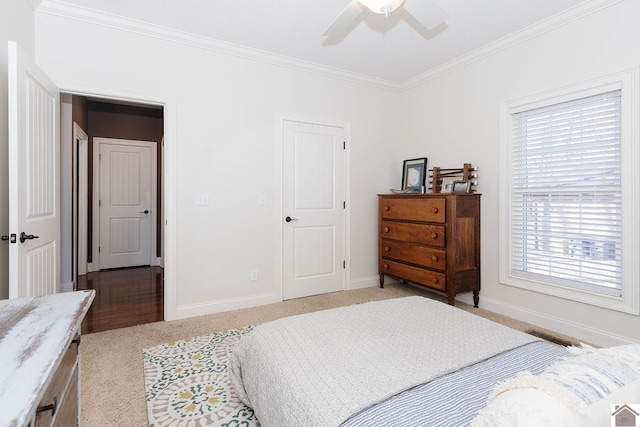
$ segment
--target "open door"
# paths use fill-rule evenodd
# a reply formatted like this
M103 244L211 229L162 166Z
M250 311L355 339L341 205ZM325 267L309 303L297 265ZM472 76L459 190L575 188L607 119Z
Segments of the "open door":
M51 80L36 66L34 61L14 42L8 42L8 119L9 201L10 248L9 253L9 298L42 295L60 292L59 247L60 223L59 212L60 161L59 136L59 90Z

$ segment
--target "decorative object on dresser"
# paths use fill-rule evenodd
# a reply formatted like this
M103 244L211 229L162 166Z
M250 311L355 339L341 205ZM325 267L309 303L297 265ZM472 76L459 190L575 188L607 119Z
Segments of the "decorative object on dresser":
M464 181L470 182L467 185L467 192L475 192L478 184L477 177L478 166L474 166L470 163L465 163L462 168L451 168L447 169L438 167L431 168L429 178L430 182L429 187L432 191L432 193L449 193L453 191L453 182ZM446 186L447 182L451 184L451 190Z
M478 307L480 286L480 194L469 193L431 194L379 194L379 265L380 287L384 286L385 275L431 288L446 294L450 305L454 305L455 295L465 292L473 292L474 305Z
M419 158L405 160L403 161L402 190L408 190L411 192L425 192L421 190L425 187L427 168L427 157Z
M443 193L452 193L453 191L454 183L456 182L456 178L442 178L440 192Z
M453 182L452 193L469 193L471 189L471 181L458 180Z
M94 290L54 294L38 297L19 298L0 301L0 353L2 360L0 364L0 426L59 426L63 427L79 425L80 397L79 367L80 363L80 326L95 296Z

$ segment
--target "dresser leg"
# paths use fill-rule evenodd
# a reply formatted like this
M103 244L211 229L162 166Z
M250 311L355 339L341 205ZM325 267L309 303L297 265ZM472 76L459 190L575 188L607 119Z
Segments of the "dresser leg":
M380 279L379 278L380 288L384 288L384 273L380 273L379 275Z
M473 293L474 307L476 308L478 307L479 299L479 291L474 291Z
M456 305L455 304L455 297L453 296L448 296L448 304L452 306Z

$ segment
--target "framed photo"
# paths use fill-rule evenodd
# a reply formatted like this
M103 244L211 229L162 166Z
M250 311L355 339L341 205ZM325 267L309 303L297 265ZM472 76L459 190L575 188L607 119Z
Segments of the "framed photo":
M454 179L456 178L443 178L442 180L441 189L441 193L449 193L453 192L454 184L456 180Z
M412 190L417 192L421 192L421 187L425 186L427 163L427 157L423 158L404 160L403 165L402 190Z
M471 185L471 181L467 181L459 180L458 181L454 181L452 191L454 193L469 193L470 191Z

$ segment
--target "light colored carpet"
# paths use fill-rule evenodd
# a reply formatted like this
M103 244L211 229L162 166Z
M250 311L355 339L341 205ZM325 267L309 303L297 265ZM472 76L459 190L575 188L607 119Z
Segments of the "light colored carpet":
M247 309L168 322L159 322L85 335L82 340L82 407L82 425L87 427L122 426L131 427L148 425L147 418L142 357L143 349L171 341L210 334L218 331L263 323L282 317L358 303L414 295L443 300L442 296L412 286L397 284L389 284L382 289L375 287L303 298ZM577 340L479 308L457 303L457 307L522 331L535 330L578 344Z

